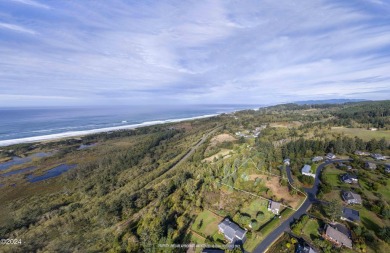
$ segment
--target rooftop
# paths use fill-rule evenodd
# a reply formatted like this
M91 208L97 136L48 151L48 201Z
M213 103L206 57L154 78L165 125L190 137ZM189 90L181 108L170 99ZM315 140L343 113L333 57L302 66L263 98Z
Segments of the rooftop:
M342 175L342 180L356 180L358 179L356 175L352 174L349 174L347 173Z
M352 248L352 243L351 239L347 235L333 227L329 225L327 225L326 230L326 235L332 239L343 245L347 247Z
M224 233L225 237L232 241L236 238L240 239L241 240L243 239L247 231L238 226L236 223L232 222L227 218L223 220L218 226L223 233Z
M344 207L342 213L342 217L343 217L351 221L358 221L360 220L360 216L359 211Z
M281 203L273 201L271 201L270 205L270 209L273 210L280 210Z
M358 194L351 191L345 191L344 193L343 191L343 195L346 201L347 200L352 200L354 199L360 202L362 201L361 198L362 197Z
M311 166L309 165L304 165L304 167L302 169L302 173L311 173Z

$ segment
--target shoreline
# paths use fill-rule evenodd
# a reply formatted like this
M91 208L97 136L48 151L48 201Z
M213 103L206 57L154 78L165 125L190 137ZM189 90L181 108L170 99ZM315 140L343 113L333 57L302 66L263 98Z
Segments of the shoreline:
M126 130L135 129L141 127L157 125L169 123L174 123L191 120L207 118L213 117L227 113L233 113L237 111L232 112L224 112L220 113L203 115L199 116L184 118L172 119L162 120L150 121L134 124L118 126L101 128L87 130L71 131L60 133L45 135L19 138L7 140L0 140L0 147L4 147L17 144L34 143L44 141L49 141L71 137L79 137L87 135L106 132L122 130Z

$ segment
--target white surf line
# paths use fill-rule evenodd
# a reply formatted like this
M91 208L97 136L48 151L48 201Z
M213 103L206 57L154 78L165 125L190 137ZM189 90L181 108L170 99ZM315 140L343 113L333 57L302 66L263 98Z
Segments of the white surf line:
M247 191L240 189L237 188L226 184L224 183L220 183L232 189L246 193L252 195L252 196L260 198L264 200L272 201L274 200L270 199L264 197ZM281 203L279 204L294 211L297 211L297 209L295 209L289 206L285 205Z
M187 118L171 119L157 121L153 121L145 122L137 124L127 125L111 127L101 128L88 130L72 131L54 134L38 136L21 138L6 140L0 140L0 146L5 146L23 143L31 143L51 140L64 138L81 136L99 133L106 132L116 131L121 130L135 129L141 127L164 124L169 123L176 123L184 121L191 120L207 118L217 116L220 114L208 114L210 115L205 115Z

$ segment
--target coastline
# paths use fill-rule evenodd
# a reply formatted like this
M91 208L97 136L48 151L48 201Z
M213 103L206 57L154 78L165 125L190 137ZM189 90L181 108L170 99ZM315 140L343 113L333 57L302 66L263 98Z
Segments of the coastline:
M44 141L51 141L64 138L75 137L79 137L92 134L107 132L122 130L135 129L141 127L157 125L169 123L173 123L191 120L207 118L213 117L226 113L220 113L203 115L199 116L184 118L172 119L151 121L135 124L126 125L93 129L88 130L70 131L66 132L47 135L19 138L7 140L0 140L0 147L3 147L18 144L28 143L32 143Z

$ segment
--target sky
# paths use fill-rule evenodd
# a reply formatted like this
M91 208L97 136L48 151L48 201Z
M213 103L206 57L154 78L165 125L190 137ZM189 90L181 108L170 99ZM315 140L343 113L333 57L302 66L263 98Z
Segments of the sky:
M0 106L104 105L109 104L130 105L141 104L274 104L302 100L350 98L379 100L390 99L390 0L294 0L231 1L227 0L191 1L141 1L51 0L0 0Z

